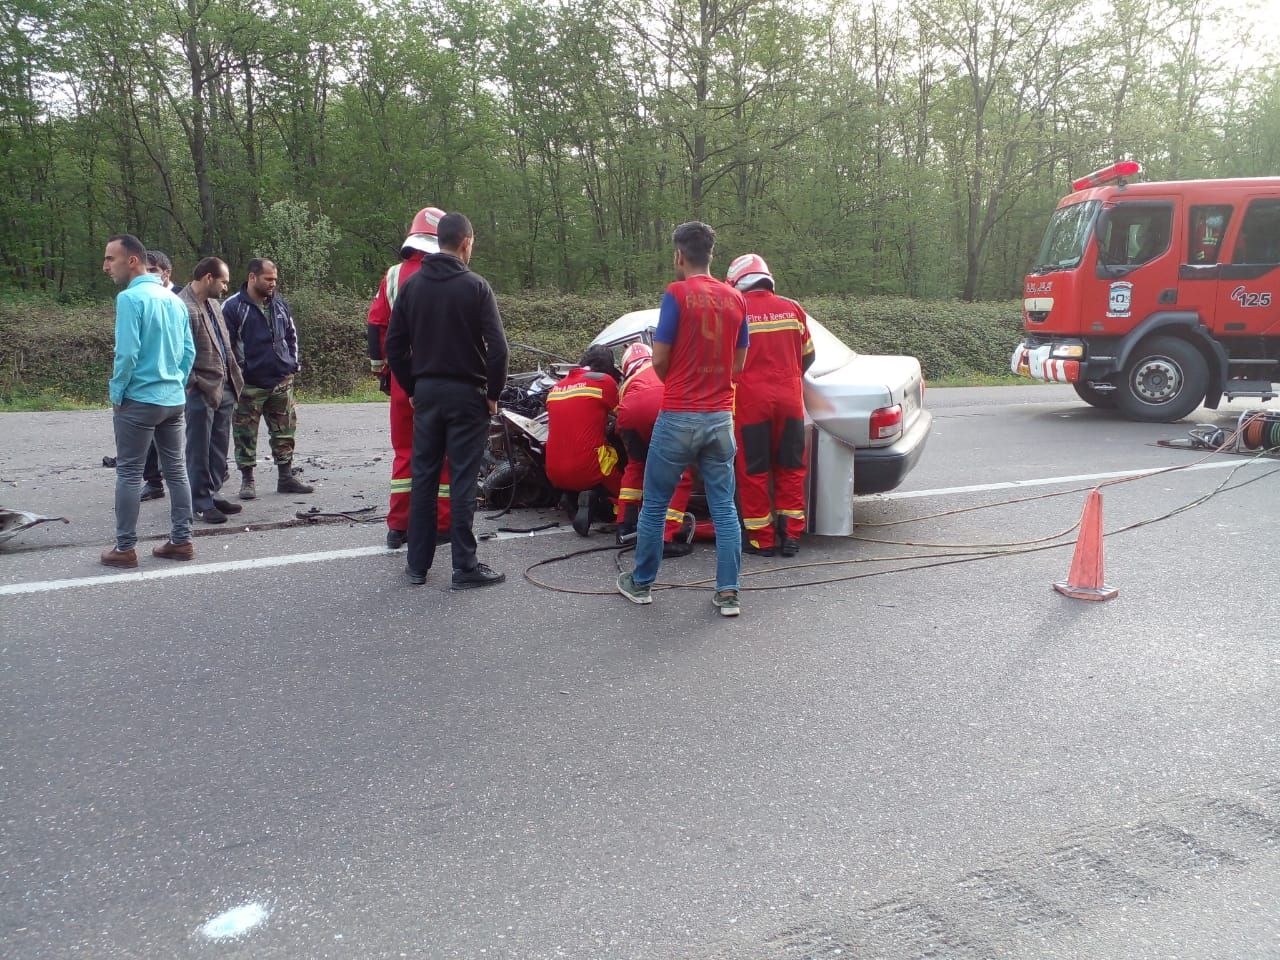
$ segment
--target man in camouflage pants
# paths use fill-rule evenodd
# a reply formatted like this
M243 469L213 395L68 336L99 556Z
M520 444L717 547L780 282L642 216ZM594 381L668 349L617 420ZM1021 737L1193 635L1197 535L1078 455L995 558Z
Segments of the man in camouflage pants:
M254 475L260 418L266 421L273 459L278 470L277 493L311 493L314 489L294 476L292 466L295 442L296 414L292 379L300 367L296 328L287 303L275 293L277 268L270 260L254 259L249 263L247 280L238 293L224 302L223 312L235 355L244 373L244 387L238 399L232 424L236 461L243 477L238 499L256 499Z

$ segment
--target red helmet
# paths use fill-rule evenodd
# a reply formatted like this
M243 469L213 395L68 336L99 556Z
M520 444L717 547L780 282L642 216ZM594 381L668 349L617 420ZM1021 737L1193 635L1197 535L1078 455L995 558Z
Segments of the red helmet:
M623 355L621 368L624 379L629 378L642 369L645 364L652 362L652 350L648 345L642 342L636 342L629 345Z
M414 218L408 234L401 246L401 257L410 257L414 251L431 254L440 252L437 238L438 224L446 212L434 207L426 207L419 211Z
M774 289L774 281L768 266L762 257L757 254L752 253L740 256L729 265L726 276L726 282L741 291L751 289L762 280L767 281L770 289Z
M445 211L434 207L425 207L416 214L409 230L409 235L418 234L424 234L433 237L437 236L439 222L445 215Z

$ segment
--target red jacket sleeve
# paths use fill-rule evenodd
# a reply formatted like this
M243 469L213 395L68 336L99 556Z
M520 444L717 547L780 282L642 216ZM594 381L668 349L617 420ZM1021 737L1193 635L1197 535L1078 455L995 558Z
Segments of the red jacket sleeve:
M384 274L369 309L368 318L368 353L371 360L379 361L385 359L385 338L391 312L391 308L386 293L386 275Z

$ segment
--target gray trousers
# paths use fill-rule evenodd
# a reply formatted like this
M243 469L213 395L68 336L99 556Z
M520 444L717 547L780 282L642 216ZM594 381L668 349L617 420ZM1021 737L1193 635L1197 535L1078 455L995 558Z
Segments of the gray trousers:
M235 396L229 387L224 389L218 407L213 407L203 393L197 390L188 390L185 412L186 426L186 470L191 489L192 508L201 513L214 507L213 499L228 475L227 461L230 444L232 418L235 407Z
M184 460L184 406L162 406L127 399L112 412L117 454L115 500L116 526L116 548L121 551L133 549L137 541L136 529L143 470L148 448L154 439L158 453L161 472L169 488L172 543L181 544L190 542L192 513L191 498Z

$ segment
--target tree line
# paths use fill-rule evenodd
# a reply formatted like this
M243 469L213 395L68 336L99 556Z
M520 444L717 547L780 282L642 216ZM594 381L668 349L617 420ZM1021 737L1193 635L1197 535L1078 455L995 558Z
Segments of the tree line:
M1274 174L1280 154L1280 69L1250 32L1247 10L1215 0L1113 0L1102 6L1051 0L620 0L140 0L120 6L90 0L11 0L0 11L0 288L74 297L105 291L99 260L106 236L124 229L174 256L180 277L200 255L216 253L236 266L266 254L281 265L282 282L369 291L395 254L412 213L427 203L468 213L477 228L476 266L500 288L643 293L668 278L671 227L693 217L717 227L722 260L751 249L765 255L789 292L977 299L1015 296L1054 205L1074 178L1125 155L1140 159L1154 179Z

